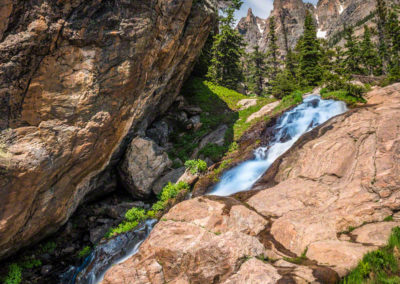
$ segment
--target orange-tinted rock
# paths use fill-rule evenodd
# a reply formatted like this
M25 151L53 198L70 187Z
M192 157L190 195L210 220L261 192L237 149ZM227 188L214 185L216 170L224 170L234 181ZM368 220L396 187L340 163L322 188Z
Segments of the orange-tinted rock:
M69 0L63 1L3 1L0 5L0 101L0 257L10 253L55 231L64 223L88 193L97 193L106 182L108 169L115 166L132 138L139 133L143 133L149 123L168 108L175 99L183 82L191 68L212 28L215 17L214 1L172 1L168 0L98 1Z

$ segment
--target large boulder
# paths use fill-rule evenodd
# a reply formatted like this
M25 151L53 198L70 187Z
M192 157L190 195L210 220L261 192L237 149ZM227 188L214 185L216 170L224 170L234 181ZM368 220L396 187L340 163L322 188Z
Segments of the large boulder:
M139 134L143 135L148 125L168 108L175 99L183 82L188 75L215 22L216 10L214 0L197 1L145 0L119 0L99 1L95 0L35 1L14 0L0 2L0 183L0 257L8 255L23 246L36 241L57 230L75 210L87 194L97 191L102 174L110 170L120 159L131 139Z
M134 198L141 199L146 199L151 195L154 182L160 177L166 168L170 167L172 163L169 159L167 154L153 140L137 137L132 140L122 161L118 168L120 179L125 187L131 194Z

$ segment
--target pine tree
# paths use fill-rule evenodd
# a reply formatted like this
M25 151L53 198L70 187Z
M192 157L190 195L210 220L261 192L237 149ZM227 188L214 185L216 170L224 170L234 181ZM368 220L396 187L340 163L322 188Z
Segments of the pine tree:
M345 71L349 74L360 74L361 72L360 65L359 67L360 61L360 55L359 44L355 38L354 37L354 32L352 27L349 27L345 28L345 41L346 39L345 48L346 48L345 55Z
M273 81L275 80L278 73L279 63L279 48L277 44L276 29L275 18L271 16L269 23L268 47L267 60L269 71L269 78L272 82Z
M300 83L304 86L316 86L321 80L323 71L320 65L321 54L320 51L320 44L317 38L316 32L316 28L313 21L312 15L307 11L306 17L305 19L304 34L300 44L299 65L299 78L303 81Z
M264 88L263 87L264 83L263 83L265 75L266 69L265 54L261 52L260 51L258 46L255 46L254 51L250 54L249 63L248 62L249 68L249 80L250 90L256 94L256 95L261 96L263 93Z
M371 32L368 26L366 24L364 27L363 41L361 43L361 51L360 49L362 63L365 70L365 74L370 76L374 75L376 68L378 67L379 61L378 55L375 46L372 41L371 38Z
M389 62L389 56L387 48L387 41L386 32L387 22L386 24L387 18L387 9L385 0L376 0L377 2L376 8L377 14L377 26L379 41L379 57L381 58L383 73L387 73L388 66Z
M239 83L243 79L241 59L244 53L244 42L242 36L233 27L235 21L234 16L235 9L240 8L242 2L238 0L232 0L232 4L224 10L225 17L221 17L220 22L220 31L214 38L212 49L212 56L211 63L208 70L207 77L213 82L229 88L236 89Z
M391 82L398 81L400 78L400 57L399 59L400 53L400 26L397 15L395 11L390 11L387 22L387 33L389 41L389 54L390 58L389 69L389 78Z

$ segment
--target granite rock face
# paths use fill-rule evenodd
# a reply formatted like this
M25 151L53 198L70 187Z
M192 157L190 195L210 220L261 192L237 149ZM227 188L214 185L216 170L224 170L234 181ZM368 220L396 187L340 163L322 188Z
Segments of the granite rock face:
M155 227L136 255L121 264L115 265L107 272L103 283L261 283L256 279L265 279L265 283L337 283L339 278L355 267L364 254L385 244L389 237L392 228L398 226L398 221L385 222L386 217L399 211L400 181L400 83L384 88L376 88L367 95L368 105L337 116L303 136L291 149L275 162L255 187L252 196L249 192L239 198L205 196L182 202L171 209ZM306 254L308 260L297 264L286 262L289 258ZM352 232L349 227L357 228ZM397 221L397 214L392 218Z
M8 255L20 248L42 238L58 229L75 210L85 196L99 190L99 184L103 184L108 168L117 164L131 139L144 131L156 116L164 112L175 99L184 80L190 71L215 21L216 11L214 0L197 1L151 0L116 0L104 1L94 0L40 1L0 0L0 120L0 258Z
M363 24L374 26L374 17L370 15L376 8L376 0L319 0L316 7L309 3L305 3L301 0L274 0L274 7L269 17L261 18L254 16L251 10L249 10L247 17L242 18L237 27L238 31L243 35L247 44L247 51L252 51L256 45L260 46L262 51L267 52L268 46L269 20L271 16L275 16L276 26L276 32L278 39L278 45L283 55L286 53L286 44L284 36L284 30L287 30L287 37L288 47L293 49L303 32L304 21L307 10L313 15L317 30L317 37L326 39L333 44L344 45L343 39L339 37L339 33L343 30L344 25L353 26L357 37L363 34ZM400 0L392 0L387 3L399 4Z
M161 147L151 140L139 137L135 137L128 147L123 159L118 168L120 179L124 185L124 186L131 194L135 199L148 199L152 193L152 187L155 182L172 163L169 159L167 153L165 153Z

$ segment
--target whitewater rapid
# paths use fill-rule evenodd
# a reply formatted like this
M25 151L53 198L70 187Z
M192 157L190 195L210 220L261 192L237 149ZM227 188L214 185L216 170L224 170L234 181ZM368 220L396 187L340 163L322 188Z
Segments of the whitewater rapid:
M322 124L331 118L347 111L345 102L330 100L324 100L319 96L313 95L304 99L303 103L291 110L284 113L278 120L274 130L274 135L268 146L259 148L254 151L254 159L242 163L223 174L219 182L209 194L220 196L228 196L238 192L250 190L259 178L265 173L275 160L291 148L296 141L305 133Z

